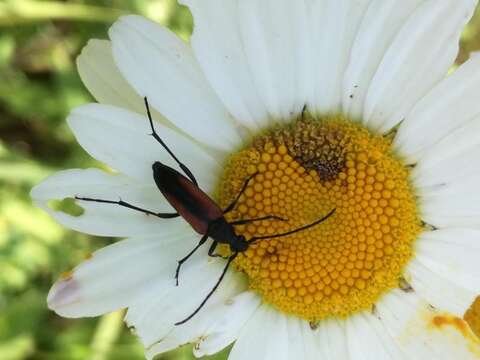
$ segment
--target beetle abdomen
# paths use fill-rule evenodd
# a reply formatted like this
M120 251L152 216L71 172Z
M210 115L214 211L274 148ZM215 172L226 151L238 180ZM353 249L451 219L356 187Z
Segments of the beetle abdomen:
M207 233L208 224L214 220L223 217L223 211L212 199L186 177L174 169L160 162L156 162L152 165L154 180L158 187L167 200L172 206L198 233L203 234Z

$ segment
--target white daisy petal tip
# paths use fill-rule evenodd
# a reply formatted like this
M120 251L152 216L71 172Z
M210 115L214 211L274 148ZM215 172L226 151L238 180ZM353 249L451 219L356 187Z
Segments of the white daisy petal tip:
M80 284L73 278L73 274L66 274L53 285L48 294L47 299L47 303L49 308L54 311L63 316L73 317L66 314L62 311L65 307L69 305L79 301L80 297ZM80 313L79 316L83 316Z
M139 113L144 113L145 111L143 100L134 90L121 74L114 62L111 41L105 40L91 39L82 50L76 61L78 72L83 83L93 97L100 103L113 105L123 107ZM154 114L159 118L161 118L158 114Z

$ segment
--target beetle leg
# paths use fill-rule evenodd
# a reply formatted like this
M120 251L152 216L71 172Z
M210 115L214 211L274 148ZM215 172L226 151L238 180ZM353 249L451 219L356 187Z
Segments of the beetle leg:
M215 285L202 302L197 308L194 312L185 319L174 324L177 326L185 323L188 321L197 314L216 290L222 281L229 267L233 260L237 257L238 253L239 252L236 252L229 257L225 267L220 277Z
M215 258L220 257L224 259L229 259L229 256L225 257L219 254L214 254L214 252L218 244L218 242L214 241L210 247L208 251L208 255Z
M214 254L214 252L218 244L215 240L211 245L208 251L208 255L211 257L218 257L221 255Z
M272 220L287 221L289 220L278 216L273 215L269 215L269 216L260 217L260 218L247 219L235 221L230 223L232 225L242 225L257 221L268 220Z
M196 185L198 185L198 183L195 177L192 172L188 169L188 167L181 162L179 160L174 154L160 137L157 133L154 127L152 118L147 97L144 97L144 100L149 121L152 132L150 135L158 142L160 143L160 144L169 154L177 163L191 181Z
M151 215L161 218L166 219L178 217L180 215L177 213L156 213L152 211L141 208L138 207L123 201L122 200L116 201L107 200L82 197L75 196L74 198L77 200L102 203L110 204L114 204L127 208L144 213L144 214Z
M207 232L205 235L203 235L199 242L192 251L185 256L185 257L178 261L178 264L176 269L175 278L176 282L176 286L178 286L178 280L180 269L183 263L191 257L201 246L205 243L209 236L208 231Z
M249 183L249 182L259 173L257 172L253 174L246 179L240 191L234 200L228 206L223 212L225 214L231 211L235 206L239 200L241 196L245 191Z

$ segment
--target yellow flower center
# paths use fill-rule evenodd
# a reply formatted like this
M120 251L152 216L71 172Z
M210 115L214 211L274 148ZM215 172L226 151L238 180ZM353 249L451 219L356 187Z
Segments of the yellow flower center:
M330 316L347 316L360 310L371 308L379 297L388 290L398 286L403 268L412 255L412 245L422 228L417 212L415 197L408 179L409 171L393 153L390 139L372 133L357 124L338 118L300 119L289 125L277 128L256 137L248 147L230 157L217 192L219 203L224 206L237 196L247 176L258 173L250 182L234 210L226 217L230 220L248 219L271 215L279 216L287 220L263 220L236 227L236 231L247 238L278 234L313 222L336 208L335 213L325 221L312 228L285 237L261 240L235 259L236 268L248 275L250 288L260 293L264 301L275 306L281 311L314 321Z
M480 338L480 296L475 299L475 300L469 308L464 315L464 319L469 325L472 331Z

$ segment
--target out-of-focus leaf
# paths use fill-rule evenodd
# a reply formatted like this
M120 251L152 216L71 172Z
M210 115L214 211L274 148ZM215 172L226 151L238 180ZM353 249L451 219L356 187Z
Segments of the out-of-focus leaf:
M0 26L17 26L21 24L56 19L71 20L91 22L111 22L115 20L120 16L126 13L124 10L111 8L107 8L74 3L66 3L58 1L11 0L7 0L0 4Z
M21 360L27 358L34 353L34 340L32 336L24 335L20 335L10 340L4 342L0 342L0 357L4 360Z

